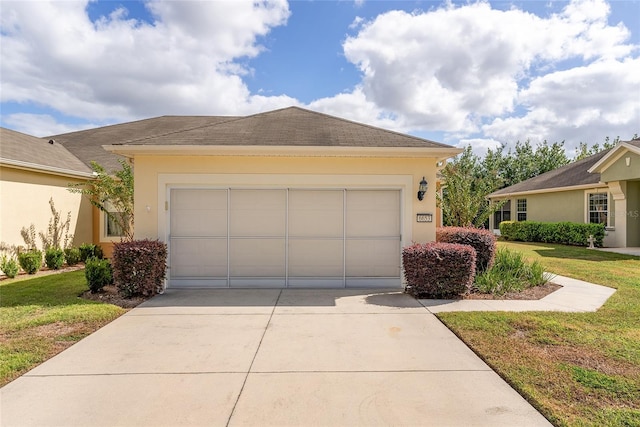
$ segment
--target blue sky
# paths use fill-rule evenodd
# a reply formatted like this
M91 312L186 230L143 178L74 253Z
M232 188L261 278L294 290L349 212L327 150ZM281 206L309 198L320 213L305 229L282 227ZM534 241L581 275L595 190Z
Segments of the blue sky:
M168 1L135 2L110 0L64 2L24 1L1 1L1 125L39 136L163 115L244 115L295 105L459 146L471 144L478 153L502 143L509 146L520 140L565 142L569 152L581 142L600 143L607 137L627 139L640 132L640 2L595 0L506 2L380 1Z

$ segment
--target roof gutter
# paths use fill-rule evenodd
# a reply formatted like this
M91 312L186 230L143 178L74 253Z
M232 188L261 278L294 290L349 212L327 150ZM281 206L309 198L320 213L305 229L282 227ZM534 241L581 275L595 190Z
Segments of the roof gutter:
M95 176L93 172L84 172L44 165L10 159L2 158L0 156L0 164L25 170L39 172L47 172L62 176L77 178L94 178Z
M439 161L447 159L461 153L462 149L451 147L364 147L342 146L247 146L221 145L210 146L196 145L102 145L104 149L109 152L130 157L137 155L170 155L174 156L205 155L232 156L268 156L291 157L372 157L377 158L392 157L396 158L415 157L435 158Z

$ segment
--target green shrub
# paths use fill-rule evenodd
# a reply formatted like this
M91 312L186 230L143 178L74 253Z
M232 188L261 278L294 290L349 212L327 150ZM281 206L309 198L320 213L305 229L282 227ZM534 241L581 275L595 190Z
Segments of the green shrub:
M542 265L537 261L528 264L521 252L511 251L506 248L501 248L497 251L495 263L492 268L476 276L474 285L476 290L482 293L488 293L498 295L502 295L508 292L518 292L528 288L545 284L550 280L550 276L544 272Z
M100 259L104 258L102 249L99 245L84 243L79 246L80 254L80 260L85 263L89 258L94 257Z
M476 258L476 253L474 248L468 245L434 242L423 244L417 244L403 248L402 257L405 278L407 283L406 291L415 297L421 297L438 298L461 295L470 291L475 274Z
M65 262L66 260L67 265L72 266L78 264L81 260L81 253L79 249L80 248L68 248L64 250Z
M157 240L153 241L145 239L127 242L114 243L113 260L114 282L120 293L126 297L139 296L152 296L162 291L166 271L167 245Z
M42 252L36 249L33 249L28 251L19 253L18 256L18 262L21 268L28 274L34 274L39 271L42 265Z
M103 287L112 283L112 271L110 261L107 259L100 259L96 257L89 257L85 263L85 275L89 289L90 289L91 293L97 293L101 291Z
M489 230L470 227L439 227L436 231L436 241L441 242L462 244L472 246L476 252L476 274L483 272L492 266L494 262L496 247L496 239L493 233Z
M0 270L9 278L15 278L19 271L19 267L17 261L12 257L8 257L4 254L0 260Z
M45 253L45 263L48 268L56 270L60 268L64 263L64 251L61 249L51 247L51 248L47 249Z
M605 228L603 224L589 224L566 222L549 223L532 221L502 221L499 226L501 235L505 240L532 242L554 243L578 246L587 246L590 234L594 237L594 245L598 247L602 247L605 233Z

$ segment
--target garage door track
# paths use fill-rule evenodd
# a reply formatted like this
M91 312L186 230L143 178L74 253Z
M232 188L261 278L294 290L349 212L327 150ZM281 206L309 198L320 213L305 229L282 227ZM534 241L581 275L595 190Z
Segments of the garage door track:
M419 302L396 290L261 290L171 290L143 304L1 389L1 425L6 426L115 426L136 425L153 426L324 425L541 426L550 424L428 311Z

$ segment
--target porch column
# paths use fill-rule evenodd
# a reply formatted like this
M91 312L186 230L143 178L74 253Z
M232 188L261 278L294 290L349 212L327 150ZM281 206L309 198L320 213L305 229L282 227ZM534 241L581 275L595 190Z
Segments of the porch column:
M626 185L626 181L613 181L607 183L613 197L615 206L615 243L616 247L627 247L627 199L625 195L627 190Z

